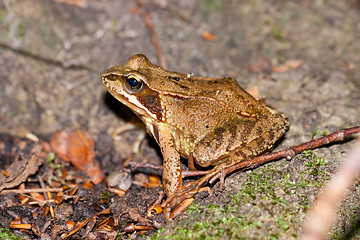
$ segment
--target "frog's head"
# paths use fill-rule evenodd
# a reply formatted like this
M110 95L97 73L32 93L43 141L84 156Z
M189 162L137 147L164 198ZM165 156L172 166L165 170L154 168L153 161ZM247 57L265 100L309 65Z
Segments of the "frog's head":
M133 56L123 65L112 67L105 72L102 76L102 83L115 98L133 110L139 117L151 118L158 121L163 121L163 109L161 105L161 100L159 96L159 92L149 87L149 78L146 71L153 66L149 61L146 56L139 54Z

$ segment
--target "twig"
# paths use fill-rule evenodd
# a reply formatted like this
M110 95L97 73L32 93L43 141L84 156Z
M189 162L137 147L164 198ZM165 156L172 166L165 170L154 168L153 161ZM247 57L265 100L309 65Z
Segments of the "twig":
M155 165L147 163L131 162L129 162L129 166L132 168L147 168L157 170L161 170L163 169L162 165ZM194 176L198 176L205 175L211 171L209 170L207 171L182 171L182 175L184 178L187 177Z
M151 14L150 12L146 12L140 0L137 0L138 14L142 17L150 35L153 44L159 61L159 65L164 68L166 68L166 62L163 56L157 37L154 29L154 25L152 20L151 18Z
M222 176L235 171L239 169L245 170L246 169L252 169L257 167L263 164L268 163L281 158L286 157L289 161L296 155L306 150L310 150L318 147L323 146L336 141L341 141L347 136L355 134L360 132L360 126L356 126L356 127L340 130L321 138L317 139L295 146L276 152L252 158L248 160L238 163L223 170L212 178L209 183L211 183Z
M162 170L162 166L160 165L155 165L147 163L131 162L129 162L129 166L132 168L148 168L158 170Z
M326 239L326 236L330 228L331 224L335 219L335 214L343 198L345 198L347 191L353 184L356 178L360 173L360 140L358 140L349 155L341 165L338 171L323 189L322 192L316 201L312 206L308 213L308 220L305 222L304 227L303 234L300 239L305 240L317 240Z
M332 143L336 141L341 141L347 136L355 134L360 132L360 126L356 126L356 127L340 130L321 138L317 139L295 146L280 151L267 154L256 157L250 159L236 164L227 168L223 169L220 173L215 175L210 181L210 184L220 177L240 169L244 170L248 169L252 169L269 162L277 160L281 158L286 157L289 161L296 155L306 150L309 150ZM162 170L162 166L145 163L130 162L129 165L134 168L149 168L157 170ZM205 175L211 171L183 171L182 173L183 177Z
M110 209L108 208L100 212L94 214L86 219L82 222L73 230L69 233L62 237L62 239L65 239L71 236L77 232L83 227L92 219L96 218L99 215L106 214L110 214Z
M36 193L53 192L61 192L64 190L61 188L45 188L47 189L42 188L40 189L16 189L2 190L0 193L0 194L15 193L23 194L30 193Z

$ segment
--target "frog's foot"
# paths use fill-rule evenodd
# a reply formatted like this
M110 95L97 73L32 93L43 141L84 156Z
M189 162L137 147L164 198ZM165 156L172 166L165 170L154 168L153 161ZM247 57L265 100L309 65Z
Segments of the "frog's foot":
M162 206L166 221L172 221L173 219L174 218L185 210L187 206L191 205L194 200L194 197L198 192L202 192L207 191L209 195L212 195L212 190L208 187L204 187L200 188L194 188L196 189L186 191L184 190L171 196L165 201L161 204L161 208Z
M194 197L197 193L207 191L211 196L213 191L208 187L200 187L204 184L211 179L222 170L218 168L215 168L209 173L198 180L189 183L183 186L181 190L168 197L161 205L163 209L166 221L171 221L175 217L184 211L187 206L191 205L194 199Z

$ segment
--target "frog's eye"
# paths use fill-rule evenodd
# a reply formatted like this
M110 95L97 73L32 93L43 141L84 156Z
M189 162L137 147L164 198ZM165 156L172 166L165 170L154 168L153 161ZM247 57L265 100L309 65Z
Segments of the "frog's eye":
M140 80L133 76L128 76L125 81L126 83L126 87L130 90L138 92L142 90L144 86L144 85L143 81Z

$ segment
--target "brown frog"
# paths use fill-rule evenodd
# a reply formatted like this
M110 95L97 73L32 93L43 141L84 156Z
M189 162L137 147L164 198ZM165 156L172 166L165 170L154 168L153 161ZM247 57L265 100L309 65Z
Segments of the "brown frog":
M205 182L222 170L239 162L260 154L272 148L274 144L287 130L289 126L288 118L282 113L255 99L240 86L234 78L205 78L168 71L158 66L151 64L146 56L138 54L133 56L123 65L110 68L102 76L102 82L109 92L118 100L133 110L145 124L148 133L152 135L160 146L163 156L163 189L168 199L162 204L167 221L177 215L185 208L182 204L187 205L197 192L210 189L201 187ZM189 168L194 169L194 161L201 167L216 165L208 174L198 180L183 187L180 157L189 159Z

